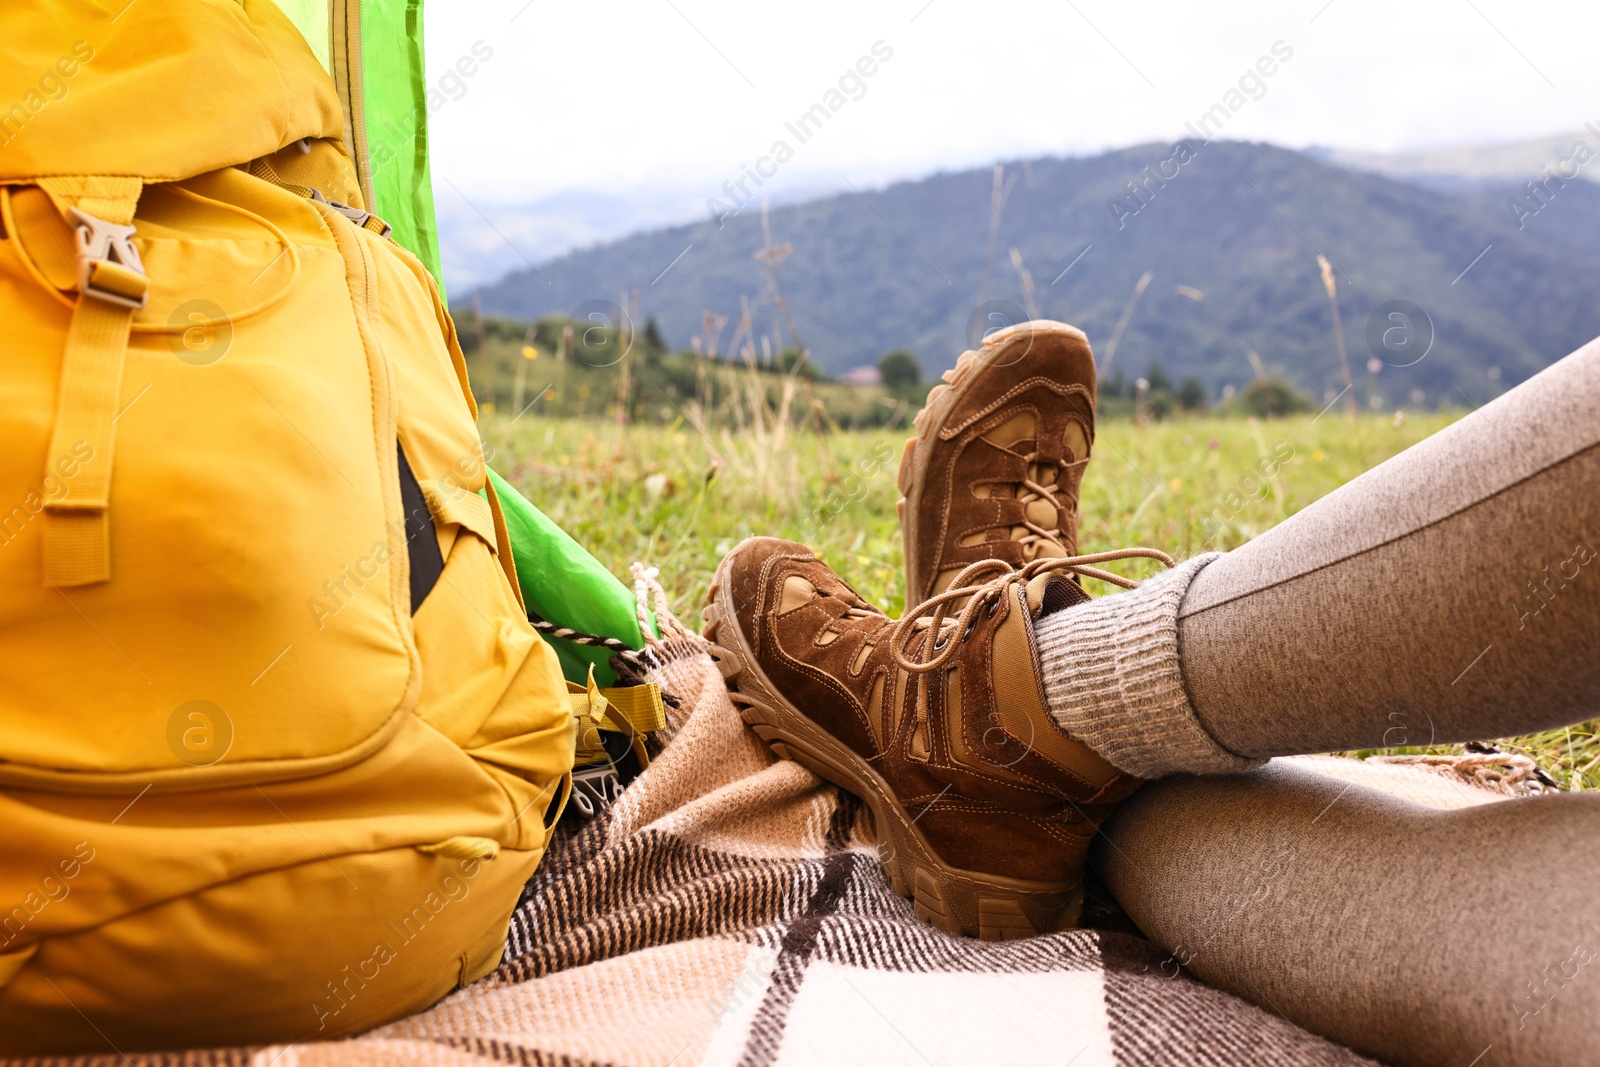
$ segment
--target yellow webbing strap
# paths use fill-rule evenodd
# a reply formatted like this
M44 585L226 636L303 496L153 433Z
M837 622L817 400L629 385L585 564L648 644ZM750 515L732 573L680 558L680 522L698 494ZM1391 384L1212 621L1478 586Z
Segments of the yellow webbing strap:
M64 210L68 206L75 207L85 213L117 225L130 225L144 184L142 178L121 176L61 176L39 179L38 183Z
M419 484L430 511L437 522L445 524L457 524L475 533L498 552L497 537L492 508L485 498L446 481L435 479L420 479Z
M664 729L667 723L659 686L653 683L635 687L599 688L595 683L591 664L587 688L568 683L569 699L576 730L576 767L609 760L600 737L601 730L625 734L633 739L635 751L641 755L641 766L648 766L648 758L639 742L640 735Z
M639 733L647 733L665 729L667 722L659 685L653 682L638 686L601 689L601 694L613 710L617 712Z
M43 233L45 227L62 227L64 215L76 229L76 283L80 290L66 338L54 422L43 475L65 486L62 496L46 503L43 533L45 582L60 586L82 586L110 579L109 499L113 461L114 427L133 312L144 303L149 284L131 244L131 223L142 186L141 179L121 177L81 177L40 180L56 211L49 219L37 197L18 203L17 227ZM59 260L59 241L44 236L37 243L54 260ZM48 277L60 275L60 262L41 267Z
M329 7L331 34L330 58L335 85L344 114L347 145L352 161L356 164L358 181L364 201L369 204L375 202L372 192L363 69L363 36L361 24L362 4L357 0L331 0Z

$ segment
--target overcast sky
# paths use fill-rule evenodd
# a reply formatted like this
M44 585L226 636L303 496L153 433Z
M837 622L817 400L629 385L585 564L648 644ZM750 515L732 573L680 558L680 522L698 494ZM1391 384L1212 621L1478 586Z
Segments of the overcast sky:
M1226 116L1223 137L1382 151L1521 140L1600 126L1600 2L1585 0L811 0L434 0L427 8L427 57L434 94L432 161L447 283L457 290L579 247L645 229L706 218L711 197L731 206L724 182L777 202L1039 154L1078 154L1183 136L1207 112ZM799 117L820 105L824 128L798 128ZM759 190L744 168L761 170Z
M1021 155L1075 153L1179 136L1279 43L1293 53L1227 124L1227 137L1383 150L1524 138L1600 124L1600 5L1587 0L1239 0L1205 3L1181 0L808 0L804 3L718 0L452 0L427 7L427 59L434 81L480 40L494 53L458 85L447 81L433 123L435 171L467 195L503 202L534 199L573 189L623 194L665 188L716 191L784 139L795 152L772 180L772 187L873 183ZM844 105L803 145L784 125L821 101L876 43L893 54L857 84L847 78Z

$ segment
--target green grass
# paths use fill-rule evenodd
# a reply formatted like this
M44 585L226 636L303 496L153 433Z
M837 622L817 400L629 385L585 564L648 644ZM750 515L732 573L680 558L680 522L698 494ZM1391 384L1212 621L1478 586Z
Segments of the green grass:
M699 430L680 420L666 426L618 426L614 421L485 415L481 421L493 465L616 574L625 576L635 560L658 566L675 613L695 628L713 570L724 554L746 536L773 535L807 542L865 596L896 616L903 609L902 545L896 513L898 463L907 429L821 434L775 429ZM1159 547L1179 557L1236 547L1363 472L1450 423L1451 413L1368 416L1352 422L1338 409L1316 419L1309 415L1273 420L1197 417L1140 425L1124 418L1102 422L1084 487L1080 540L1084 552L1136 545ZM1504 747L1532 755L1564 788L1600 789L1600 737L1592 723L1517 739ZM1157 565L1134 561L1123 573L1143 578ZM1459 751L1447 746L1395 751Z

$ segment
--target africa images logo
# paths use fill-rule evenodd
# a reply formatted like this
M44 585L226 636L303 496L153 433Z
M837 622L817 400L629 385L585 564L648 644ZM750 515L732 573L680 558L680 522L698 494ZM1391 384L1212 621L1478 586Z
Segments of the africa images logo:
M1277 40L1270 45L1269 54L1263 54L1224 92L1219 100L1193 120L1184 122L1185 128L1198 140L1176 142L1169 154L1154 165L1143 167L1140 174L1123 182L1128 198L1111 197L1106 202L1119 231L1126 227L1128 219L1140 213L1167 184L1179 177L1182 171L1231 119L1251 102L1263 99L1269 90L1268 80L1294 57L1294 49L1283 40Z

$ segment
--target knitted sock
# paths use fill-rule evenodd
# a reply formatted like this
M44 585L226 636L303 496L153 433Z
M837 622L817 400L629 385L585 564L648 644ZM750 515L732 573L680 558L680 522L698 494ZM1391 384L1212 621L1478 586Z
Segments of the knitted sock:
M1147 780L1174 773L1210 774L1247 771L1265 761L1242 757L1223 748L1206 732L1190 704L1179 665L1177 626L1178 607L1194 575L1219 554L1211 553L1193 558L1127 592L1104 596L1042 618L1037 630L1048 708L1061 729L1125 772Z

